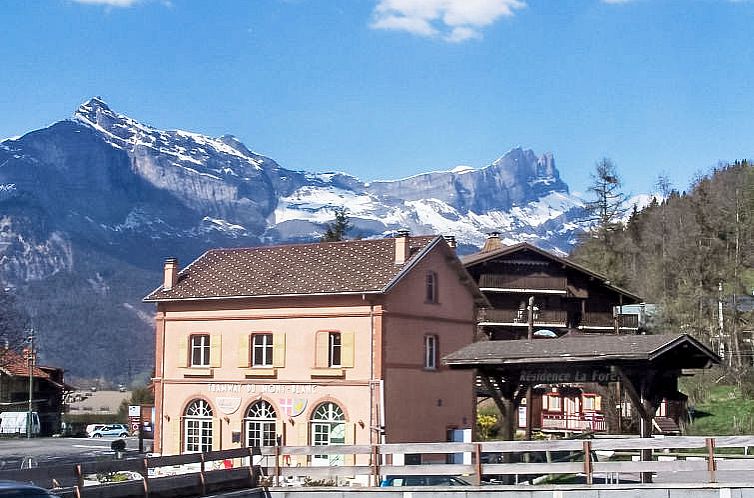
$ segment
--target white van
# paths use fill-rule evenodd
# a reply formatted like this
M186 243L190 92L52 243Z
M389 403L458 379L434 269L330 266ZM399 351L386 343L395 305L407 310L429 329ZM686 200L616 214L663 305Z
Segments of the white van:
M4 412L0 413L0 434L20 434L22 435L27 433L27 427L29 412ZM40 426L39 417L37 412L31 412L31 435L39 435L40 431Z

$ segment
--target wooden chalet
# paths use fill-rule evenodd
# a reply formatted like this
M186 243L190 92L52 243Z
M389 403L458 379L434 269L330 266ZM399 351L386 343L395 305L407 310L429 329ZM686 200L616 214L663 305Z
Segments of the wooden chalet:
M462 262L487 299L489 306L478 309L478 340L513 340L530 338L538 340L587 335L599 336L605 334L634 335L640 332L638 313L622 313L623 306L642 302L639 297L610 283L605 277L577 264L527 243L523 243L507 246L502 244L497 233L492 233L480 252L463 258ZM587 383L552 383L542 382L531 385L533 396L528 399L532 410L531 429L556 433L606 432L611 429L619 431L622 424L620 420L609 429L603 403L605 386ZM515 426L520 429L527 428L526 400L521 401ZM478 384L478 394L483 397L489 396L484 385ZM626 418L631 417L630 408L626 408Z
M527 243L503 246L497 234L491 234L481 252L462 258L463 263L491 305L479 310L478 319L479 330L492 340L527 338L531 324L534 337L558 337L570 333L606 333L633 334L639 331L638 315L619 312L621 306L641 302L639 297L610 283L606 278L586 268Z

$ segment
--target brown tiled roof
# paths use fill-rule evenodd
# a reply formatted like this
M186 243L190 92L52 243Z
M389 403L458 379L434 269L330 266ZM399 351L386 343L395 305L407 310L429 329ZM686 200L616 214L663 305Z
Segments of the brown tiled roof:
M24 377L28 378L29 374L28 364L23 355L11 349L2 349L0 352L0 371L12 376ZM50 375L46 372L35 365L32 370L32 376L38 378L49 379Z
M448 365L460 367L468 367L489 365L534 364L551 364L575 362L588 362L608 360L640 360L651 361L671 349L683 350L690 363L718 363L720 358L702 344L686 334L670 335L604 335L569 336L553 339L481 341L473 343L447 356L442 360ZM696 368L690 365L683 368Z
M319 295L353 293L383 293L443 237L434 236L409 237L411 254L405 264L395 264L395 239L361 240L338 242L228 249L214 249L205 253L179 273L178 282L170 291L164 291L161 286L146 297L145 301L300 295Z

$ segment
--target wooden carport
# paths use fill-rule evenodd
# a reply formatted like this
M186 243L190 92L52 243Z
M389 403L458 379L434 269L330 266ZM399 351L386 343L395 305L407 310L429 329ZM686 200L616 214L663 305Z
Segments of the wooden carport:
M717 355L697 340L686 334L675 335L596 335L568 336L556 339L481 341L469 345L443 358L443 364L456 369L475 369L482 385L491 395L503 417L503 439L513 440L518 408L528 389L538 384L555 384L595 382L601 384L620 381L641 418L640 437L651 437L653 417L664 397L674 397L678 391L677 381L683 370L706 368L721 361Z

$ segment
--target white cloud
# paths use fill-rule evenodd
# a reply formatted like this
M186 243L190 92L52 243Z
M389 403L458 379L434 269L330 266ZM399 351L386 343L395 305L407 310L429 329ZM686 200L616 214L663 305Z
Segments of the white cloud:
M136 5L141 0L73 0L74 2L83 4L96 5L100 5L110 7L122 7L120 8L130 7Z
M372 28L405 31L419 36L430 37L439 37L449 42L459 42L482 37L481 29L495 22L502 17L512 17L516 11L527 6L524 0L380 0L373 12Z

